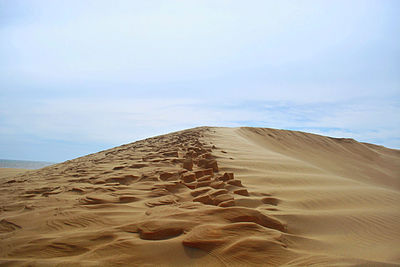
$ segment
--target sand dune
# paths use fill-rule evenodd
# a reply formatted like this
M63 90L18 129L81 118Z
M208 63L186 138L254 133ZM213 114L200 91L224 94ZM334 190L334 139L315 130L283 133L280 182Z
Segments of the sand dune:
M37 170L18 174L5 174L0 177L1 190L0 231L0 265L65 266L132 266L155 265L196 266L291 265L295 266L316 265L324 266L341 265L400 265L400 151L347 139L340 139L299 132L257 128L227 128L201 127L147 139Z
M0 168L0 179L12 176L23 173L29 170L24 169L10 168Z

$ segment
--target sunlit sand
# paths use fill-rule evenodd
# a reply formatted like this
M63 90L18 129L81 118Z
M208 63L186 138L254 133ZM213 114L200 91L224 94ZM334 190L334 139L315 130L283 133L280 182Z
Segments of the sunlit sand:
M85 266L133 266L154 265L193 266L294 265L298 266L321 265L400 265L400 151L347 139L333 138L300 132L258 128L225 128L201 127L147 139L33 171L1 169L0 264L44 266L52 265Z

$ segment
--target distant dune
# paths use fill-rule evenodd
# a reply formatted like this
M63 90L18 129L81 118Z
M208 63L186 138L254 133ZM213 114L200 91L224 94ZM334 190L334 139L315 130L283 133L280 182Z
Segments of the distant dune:
M346 266L350 265L369 266L400 265L400 151L347 139L333 138L308 133L261 128L234 128L200 127L143 140L40 169L16 174L3 174L0 178L1 189L0 238L0 265L21 266L132 266L155 265L186 266L311 266Z
M45 167L56 163L52 162L36 161L34 161L16 160L0 159L0 168L10 168L29 169L37 169Z

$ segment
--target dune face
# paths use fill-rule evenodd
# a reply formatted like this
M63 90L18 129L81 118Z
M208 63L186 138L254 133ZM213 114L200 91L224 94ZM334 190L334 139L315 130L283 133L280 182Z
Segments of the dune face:
M350 139L338 139L298 132L256 128L225 128L201 127L143 140L38 170L1 178L0 263L7 265L52 266L56 265L87 266L131 266L154 265L191 266L296 265L400 265L400 152L375 145L360 143Z
M28 171L27 169L23 169L9 168L0 168L0 179L15 175L24 173L24 172Z

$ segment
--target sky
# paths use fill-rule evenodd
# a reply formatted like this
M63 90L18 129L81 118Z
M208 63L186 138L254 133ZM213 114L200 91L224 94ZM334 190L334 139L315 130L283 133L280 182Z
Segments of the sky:
M152 136L198 126L225 126L229 127L250 126L297 130L337 137L345 137L400 149L400 26L400 1L394 0L363 1L351 0L322 1L318 0L279 1L191 0L148 1L30 0L0 0L0 158L59 162Z

